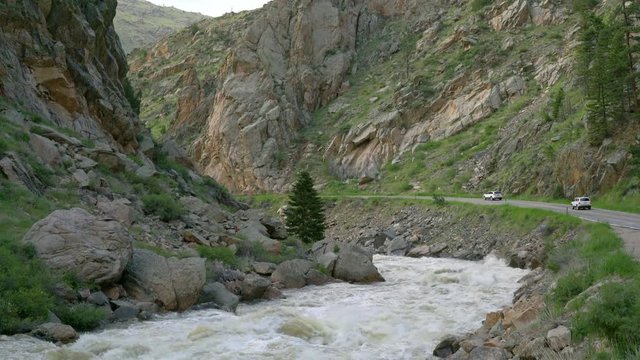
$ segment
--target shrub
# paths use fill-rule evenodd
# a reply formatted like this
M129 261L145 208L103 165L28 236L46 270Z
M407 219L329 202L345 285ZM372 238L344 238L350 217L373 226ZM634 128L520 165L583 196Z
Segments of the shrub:
M569 301L587 289L593 282L592 276L589 274L582 274L577 272L573 272L564 277L560 278L557 282L557 284L553 294L554 299L558 305L563 306Z
M473 0L471 4L471 6L472 10L477 12L477 11L481 10L488 5L491 4L492 0Z
M630 351L636 350L640 341L640 285L637 280L632 283L610 283L603 285L598 299L592 304L587 307L587 311L578 313L574 320L573 327L578 337L583 337L587 335L595 335L607 337L621 354L626 354Z
M0 138L0 154L1 154L7 151L9 147L6 141Z
M32 249L10 246L5 239L0 239L0 310L0 334L11 334L28 330L34 325L47 319L49 309L53 304L52 297L46 289L50 281L42 265L38 260L33 258Z
M124 94L126 98L131 106L132 110L138 115L140 114L141 100L141 91L136 92L133 88L128 78L125 78L123 85Z
M147 195L142 198L145 214L153 214L159 216L162 221L168 222L174 220L180 219L185 212L181 204L174 198L166 194L150 194L152 195Z
M98 327L102 321L106 319L107 315L107 311L89 304L79 304L71 306L61 305L56 308L55 313L63 323L71 326L78 331L89 331Z
M434 194L433 196L433 200L435 204L439 206L443 206L446 205L446 201L444 197L441 195Z
M198 253L203 257L215 261L220 261L232 267L237 268L239 264L237 257L231 249L227 247L212 247L201 245L197 247Z

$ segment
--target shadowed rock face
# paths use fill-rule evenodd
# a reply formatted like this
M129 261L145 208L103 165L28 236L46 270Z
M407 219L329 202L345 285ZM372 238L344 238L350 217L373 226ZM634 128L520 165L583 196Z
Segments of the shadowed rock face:
M74 129L85 136L111 144L115 149L131 151L137 148L136 134L140 132L136 117L124 95L123 86L126 77L127 63L112 23L116 10L117 0L93 1L89 2L73 0L23 0L0 7L0 18L4 19L0 25L0 94L21 105L27 110L40 115L59 125Z

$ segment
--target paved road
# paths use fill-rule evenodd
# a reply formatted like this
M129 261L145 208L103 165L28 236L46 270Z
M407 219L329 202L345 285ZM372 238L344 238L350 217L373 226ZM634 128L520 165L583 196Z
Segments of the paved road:
M496 206L508 204L514 206L529 208L537 208L572 215L588 221L601 222L609 223L620 237L624 240L626 249L637 258L640 258L640 214L635 214L594 208L590 210L572 210L569 205L531 201L516 200L496 201L486 201L480 198L467 198L447 197L446 201L472 203L478 205ZM432 197L422 196L355 196L353 197L375 198L373 197L385 198L408 199L432 199Z

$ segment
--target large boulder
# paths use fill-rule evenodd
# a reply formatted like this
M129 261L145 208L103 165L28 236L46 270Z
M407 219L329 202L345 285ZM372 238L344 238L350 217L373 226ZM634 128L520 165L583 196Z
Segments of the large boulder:
M300 259L295 259L293 260L285 261L277 266L276 270L271 274L271 281L283 288L299 288L304 287L307 283L306 275L312 268L313 264L311 261Z
M136 300L146 302L154 302L166 310L186 310L197 302L205 282L206 274L204 258L189 258L179 259L174 257L168 258L158 255L151 251L139 249L135 249L132 260L127 267L124 278L124 286L128 294Z
M46 323L37 327L31 334L36 337L46 341L65 344L73 342L78 339L78 335L76 331L71 326L58 323Z
M263 298L267 290L271 285L271 281L264 277L254 274L249 274L244 279L241 284L241 299L248 301L255 300Z
M132 237L120 222L109 219L95 217L83 209L76 208L68 210L58 210L34 224L22 240L26 243L33 245L37 253L53 271L61 273L73 273L82 281L103 284L112 283L119 280L132 255Z
M218 308L231 312L235 312L240 300L238 296L232 293L222 284L218 282L210 283L204 286L202 293L199 300L199 304L214 304Z
M339 247L338 257L334 266L333 275L335 278L350 282L363 283L367 283L385 281L372 262L372 255L361 247L342 243Z
M288 233L285 226L282 221L276 218L270 217L265 217L260 219L260 223L265 226L267 230L269 235L273 239L285 240L288 236Z
M504 349L495 347L484 346L480 346L473 349L469 355L468 360L507 360L511 358L508 352Z

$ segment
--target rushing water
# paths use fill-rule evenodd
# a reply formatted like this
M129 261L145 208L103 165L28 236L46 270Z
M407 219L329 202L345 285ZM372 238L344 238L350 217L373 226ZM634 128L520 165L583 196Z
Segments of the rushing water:
M492 256L481 262L472 262L444 259L375 256L375 263L387 282L370 285L331 284L319 287L310 287L286 292L287 299L240 306L236 315L215 310L202 311L168 315L153 321L139 322L83 335L76 343L62 348L46 343L25 338L0 338L0 359L256 359L427 359L434 347L445 334L461 334L478 328L486 313L510 304L513 292L519 287L517 281L528 272L510 268Z

